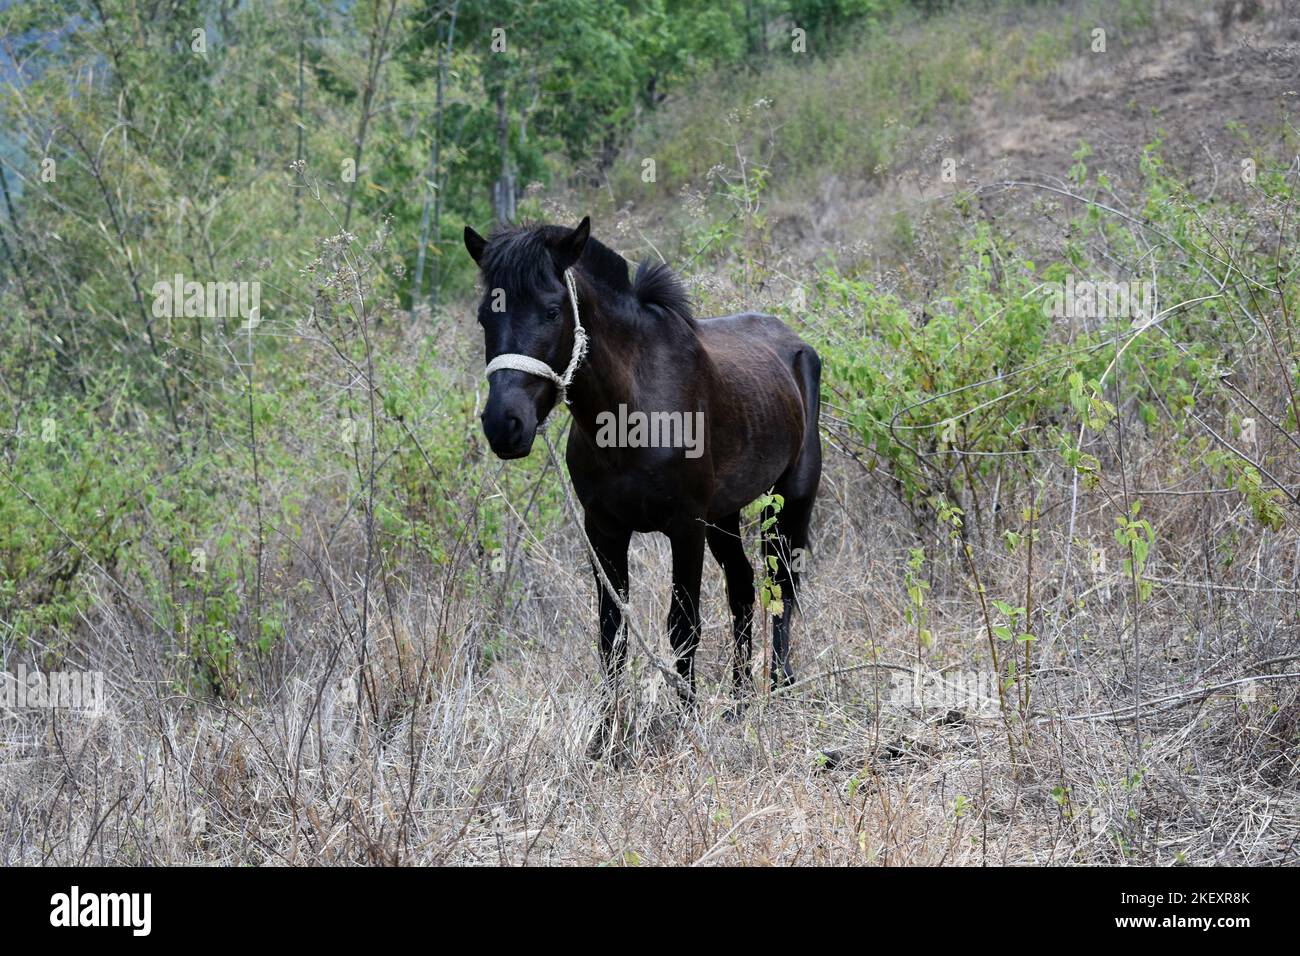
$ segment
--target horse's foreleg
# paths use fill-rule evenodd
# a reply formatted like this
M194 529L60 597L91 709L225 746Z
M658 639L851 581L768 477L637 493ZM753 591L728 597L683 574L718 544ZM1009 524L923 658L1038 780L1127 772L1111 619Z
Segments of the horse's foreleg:
M702 521L691 521L669 534L672 551L672 595L668 621L670 642L674 652L677 673L686 684L693 702L695 692L694 657L699 638L700 622L699 605L705 536L705 527Z
M602 711L588 747L588 755L595 759L602 757L611 743L620 695L620 679L626 657L626 641L622 611L593 563L599 605L600 654L605 681ZM630 533L612 533L600 531L588 520L584 526L599 563L598 568L625 604L628 596L628 552Z
M626 638L623 628L623 613L593 564L598 595L601 660L606 680L615 688L627 655ZM621 600L626 603L628 596L628 551L631 532L612 533L599 530L587 521L586 532L598 559L600 569Z

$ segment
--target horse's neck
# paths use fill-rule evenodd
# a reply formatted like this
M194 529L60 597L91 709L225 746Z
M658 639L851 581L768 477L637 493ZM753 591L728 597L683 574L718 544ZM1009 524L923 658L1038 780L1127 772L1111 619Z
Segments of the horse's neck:
M617 411L619 404L632 405L635 389L636 357L640 344L637 340L639 330L607 313L589 291L586 302L581 308L588 335L588 351L576 374L569 392L571 412L579 428L593 436L597 427L596 416L605 411Z

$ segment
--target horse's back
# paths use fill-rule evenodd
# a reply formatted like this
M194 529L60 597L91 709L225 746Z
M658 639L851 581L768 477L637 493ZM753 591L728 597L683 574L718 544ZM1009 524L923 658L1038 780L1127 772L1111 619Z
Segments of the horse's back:
M801 348L810 348L793 330L777 317L762 313L746 312L696 320L702 341L711 354L720 347L741 346L760 344L778 350L779 354L791 356Z
M803 398L809 394L809 386L818 383L820 374L820 359L815 350L779 318L767 314L748 312L696 320L700 338L707 354L725 382L744 382L752 387L760 385L759 378L770 387L775 384L795 384ZM783 373L788 373L790 377L787 381Z

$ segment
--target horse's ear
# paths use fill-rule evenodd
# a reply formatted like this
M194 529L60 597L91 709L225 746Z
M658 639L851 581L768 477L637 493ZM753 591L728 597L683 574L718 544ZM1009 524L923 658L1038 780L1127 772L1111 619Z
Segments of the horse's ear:
M488 242L470 226L466 225L464 231L464 241L468 252L476 263L480 263L482 255Z
M582 221L567 235L560 239L553 251L553 257L561 273L579 261L590 235L590 217L584 217Z

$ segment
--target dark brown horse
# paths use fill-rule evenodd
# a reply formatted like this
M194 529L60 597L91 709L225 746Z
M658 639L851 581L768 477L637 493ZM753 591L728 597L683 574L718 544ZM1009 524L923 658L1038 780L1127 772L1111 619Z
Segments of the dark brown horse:
M706 541L725 574L735 640L733 678L738 695L748 691L755 578L740 536L740 509L771 490L784 498L771 533L764 536L764 559L776 556L773 580L781 589L784 611L776 616L770 675L774 687L794 680L789 658L789 627L822 463L818 424L820 361L816 353L776 317L751 313L696 320L678 278L666 266L641 264L631 282L625 259L590 237L586 218L575 229L546 225L505 229L486 239L467 226L465 246L480 267L486 290L477 315L485 334L489 392L482 423L487 442L501 459L529 455L539 424L559 401L567 400L573 417L566 457L572 484L585 512L585 528L607 579L627 600L629 543L632 532L662 532L672 543L672 595L668 626L677 671L693 694L703 553ZM625 658L621 612L598 578L600 647L607 678L616 679Z

